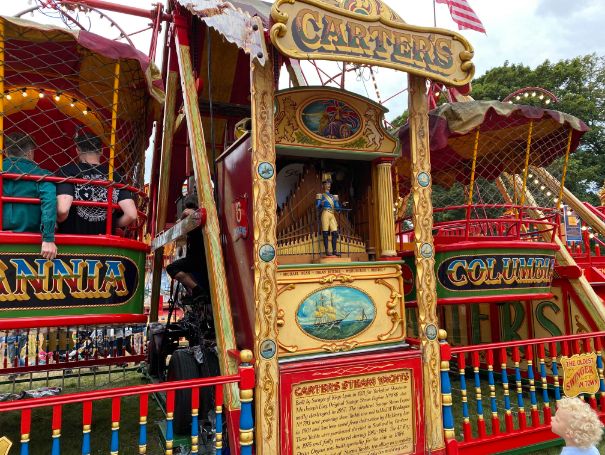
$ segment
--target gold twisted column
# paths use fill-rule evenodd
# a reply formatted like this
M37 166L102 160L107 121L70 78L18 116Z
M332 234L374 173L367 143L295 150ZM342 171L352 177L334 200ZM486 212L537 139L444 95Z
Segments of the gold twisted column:
M178 14L175 19L176 27L176 42L181 88L183 96L183 106L187 121L187 130L196 181L197 190L200 206L206 209L207 221L202 231L205 249L205 257L208 268L208 273L220 368L222 375L236 374L237 366L234 360L228 355L228 351L237 349L231 311L231 307L221 245L219 220L215 203L207 151L197 92L189 47L187 22ZM239 397L235 386L231 384L225 386L227 409L235 409L239 407Z
M263 67L257 61L251 62L252 140L252 168L253 190L252 207L254 232L254 272L255 336L254 355L257 379L256 383L255 420L256 431L255 454L280 454L279 433L279 379L277 345L277 304L276 259L277 237L276 230L277 222L275 190L275 147L273 105L274 101L274 86L273 59L269 53ZM258 24L262 31L262 22Z
M376 170L373 174L375 177L374 187L376 192L377 204L378 235L379 239L379 257L396 257L395 234L395 228L393 196L392 174L391 170L392 164L392 159L380 159L375 161Z
M444 447L440 374L440 346L437 338L438 332L437 304L434 247L432 231L433 225L432 188L431 190L428 106L426 80L421 77L409 75L409 106L411 169L411 174L413 205L413 214L416 274L415 281L419 315L420 337L424 354L423 363L423 383L426 430L426 444L429 451L436 450Z

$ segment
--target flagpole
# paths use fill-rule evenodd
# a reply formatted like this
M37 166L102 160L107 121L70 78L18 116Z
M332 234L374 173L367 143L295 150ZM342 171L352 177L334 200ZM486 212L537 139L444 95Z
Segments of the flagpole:
M437 1L433 0L433 8L434 24L435 29L436 27L436 2Z

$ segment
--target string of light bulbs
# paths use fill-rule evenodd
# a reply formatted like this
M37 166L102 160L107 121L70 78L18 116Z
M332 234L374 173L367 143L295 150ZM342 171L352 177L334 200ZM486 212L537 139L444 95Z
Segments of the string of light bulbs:
M35 93L41 99L46 97L47 95L59 103L64 96L69 102L70 107L74 108L81 105L81 111L83 115L87 115L92 112L88 105L84 102L75 97L71 96L60 90L44 89L29 87L21 87L19 88L5 90L3 96L7 100L12 100L14 96L20 94L22 98L26 98L31 95L36 96Z

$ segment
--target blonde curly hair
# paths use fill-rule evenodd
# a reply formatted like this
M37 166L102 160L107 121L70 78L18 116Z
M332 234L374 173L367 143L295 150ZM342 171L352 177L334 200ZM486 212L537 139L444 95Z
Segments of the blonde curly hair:
M572 441L577 447L584 448L588 448L598 443L601 439L603 431L603 425L595 411L591 408L589 404L578 398L570 398L564 397L559 401L556 414L563 414L567 416L564 423L566 423L563 437Z

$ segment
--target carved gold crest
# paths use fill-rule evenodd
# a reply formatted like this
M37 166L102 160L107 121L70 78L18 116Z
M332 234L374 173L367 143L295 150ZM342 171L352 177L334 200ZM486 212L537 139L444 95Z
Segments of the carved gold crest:
M367 1L368 6L364 8L351 7L346 9L317 0L279 0L273 4L271 15L274 22L270 34L273 43L281 53L296 59L311 60L329 60L387 67L439 81L449 85L461 86L470 82L474 74L473 49L469 42L460 34L444 29L421 27L409 25L389 14L386 9L381 13Z

